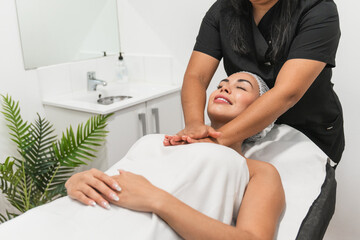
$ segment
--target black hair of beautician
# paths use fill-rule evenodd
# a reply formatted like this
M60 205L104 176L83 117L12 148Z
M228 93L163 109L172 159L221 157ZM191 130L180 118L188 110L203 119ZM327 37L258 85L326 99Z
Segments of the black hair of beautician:
M252 3L248 0L225 0L222 11L226 12L225 19L228 23L231 38L230 40L232 49L236 52L242 54L246 54L253 49L249 45L244 33L245 32L250 32L252 17ZM275 4L279 4L280 10L278 14L274 18L274 23L271 28L272 48L268 55L270 59L274 62L281 56L286 55L286 50L290 44L291 40L291 33L293 30L293 24L291 24L291 19L297 12L296 10L299 4L299 0L280 0Z

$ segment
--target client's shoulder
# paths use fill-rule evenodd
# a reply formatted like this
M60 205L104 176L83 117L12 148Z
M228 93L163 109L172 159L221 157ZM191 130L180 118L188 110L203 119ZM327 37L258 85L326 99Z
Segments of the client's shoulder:
M256 175L260 175L267 178L272 179L275 181L279 181L280 180L280 176L278 171L275 166L270 163L258 160L251 159L248 158L246 159L249 170L250 176L251 177Z

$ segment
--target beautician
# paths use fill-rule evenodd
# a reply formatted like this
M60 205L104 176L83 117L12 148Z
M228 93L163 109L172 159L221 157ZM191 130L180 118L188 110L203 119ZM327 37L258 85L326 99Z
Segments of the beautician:
M185 74L182 89L182 102L185 120L185 129L181 131L175 136L170 136L164 141L164 145L177 145L186 142L211 141L228 146L240 140L251 136L263 129L276 119L278 124L287 124L301 131L325 152L332 161L339 163L344 147L343 117L341 105L338 98L333 89L332 76L332 69L335 65L335 57L340 36L338 12L335 3L331 0L217 0L206 14L202 22L195 46ZM227 75L241 71L247 71L255 73L262 77L271 89L257 100L236 118L222 127L215 130L204 124L204 110L206 99L206 90L222 58Z

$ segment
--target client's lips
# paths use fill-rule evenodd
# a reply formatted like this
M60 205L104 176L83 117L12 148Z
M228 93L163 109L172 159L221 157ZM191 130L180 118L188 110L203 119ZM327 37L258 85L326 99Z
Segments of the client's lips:
M226 97L222 95L217 95L216 97L215 95L214 102L219 103L223 103L232 105L232 102Z

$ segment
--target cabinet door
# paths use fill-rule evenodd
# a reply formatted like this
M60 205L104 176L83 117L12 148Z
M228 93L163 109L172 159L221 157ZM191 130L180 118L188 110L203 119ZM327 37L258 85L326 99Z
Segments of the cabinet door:
M85 124L90 117L96 115L96 114L79 111L72 110L59 107L45 105L44 108L46 114L46 118L53 124L55 130L54 134L58 136L58 140L62 135L66 130L71 125L75 132L79 124L81 123ZM94 148L99 152L95 153L96 157L93 161L89 162L90 161L85 161L87 165L83 165L75 169L75 172L79 172L87 170L91 168L96 168L105 171L108 167L107 157L106 144L101 142L102 146Z
M169 94L165 96L157 98L147 102L147 108L148 124L149 128L148 133L175 134L183 128L183 120L181 102L180 92L174 92L176 93Z
M146 111L145 102L119 111L117 112L110 118L108 126L109 131L107 139L108 157L109 167L116 163L122 158L123 158L133 144L141 137L146 134L146 130L142 127L146 126L145 117Z

